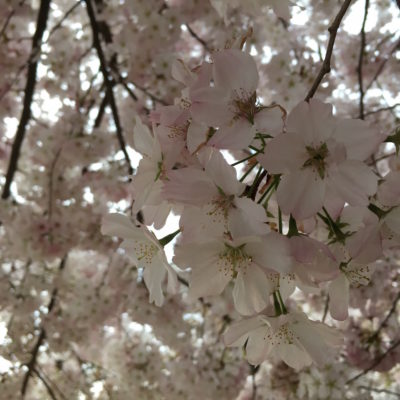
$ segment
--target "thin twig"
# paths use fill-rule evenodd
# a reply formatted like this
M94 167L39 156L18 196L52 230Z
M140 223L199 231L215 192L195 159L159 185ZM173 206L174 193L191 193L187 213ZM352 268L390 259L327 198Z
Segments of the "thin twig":
M347 381L346 384L349 384L353 382L361 377L365 375L379 365L387 355L397 347L400 345L400 339L399 339L382 354L366 369Z
M365 92L369 90L373 84L378 78L383 71L386 64L395 51L400 48L400 38L397 39L397 40L390 50L389 53L380 64L376 72L371 80L366 87Z
M364 98L365 94L363 84L363 63L364 55L365 51L366 39L365 27L367 19L369 7L369 0L365 0L365 4L364 15L361 29L360 33L361 39L360 49L357 70L359 90L359 118L363 120L365 119L364 110Z
M105 109L108 103L108 97L106 92L100 104L99 108L94 124L94 128L99 128L101 124L105 111Z
M399 292L394 300L390 310L377 329L374 334L369 337L368 342L368 348L372 344L375 339L377 338L381 331L386 325L391 316L395 313L397 306L398 301L399 303L400 297L400 292Z
M325 322L329 308L329 303L330 301L329 294L327 294L325 302L323 315L322 320L322 322Z
M205 49L209 52L211 52L211 51L206 41L197 35L197 33L193 31L193 30L187 22L185 25L185 26L192 37L200 43L204 48Z
M95 15L94 9L90 0L85 0L88 15L93 35L93 44L97 52L104 81L106 88L106 92L116 128L117 136L121 151L123 152L128 168L129 175L133 173L133 170L130 158L126 149L126 143L123 134L113 90L113 84L108 71L107 62L100 41L100 32L98 22Z
M395 396L399 398L400 398L400 393L399 393L385 389L373 388L366 386L358 386L359 389L362 389L368 391L379 393L383 393Z
M36 374L45 387L49 395L53 400L57 400L57 398L53 390L49 384L46 380L35 367L34 369L33 367L32 372Z
M7 16L2 28L0 31L0 37L4 36L7 28L10 22L16 11L16 10L14 7ZM26 0L21 0L17 6L18 7L22 7L24 4Z
M35 366L39 352L39 350L44 341L46 337L46 332L44 327L42 326L37 340L35 345L31 353L30 360L25 364L28 369L23 379L21 389L21 395L23 399L25 395L31 375L34 372ZM58 290L57 286L53 290L51 298L48 307L47 305L48 310L47 314L50 314L54 307L56 301ZM65 256L60 263L59 270L60 272L64 269L66 262L67 257Z
M63 16L55 26L50 30L47 41L49 41L49 39L55 31L59 29L62 25L63 23L75 10L83 1L84 0L79 0L68 10L67 10Z
M381 108L367 112L364 113L364 115L365 117L370 115L386 111L390 111L400 106L400 103L397 103L391 106Z
M322 81L325 75L331 71L331 66L330 64L335 41L338 29L343 18L346 12L350 5L351 0L345 0L343 4L333 22L328 29L330 35L326 53L322 66L312 86L305 99L307 102L313 97Z
M51 0L41 0L37 21L36 30L32 42L31 56L28 63L28 69L22 113L13 144L8 168L6 178L5 184L3 189L2 198L7 199L10 194L10 189L13 178L17 168L17 165L23 140L25 136L27 126L31 116L31 105L36 83L36 76L38 63L37 54L39 53L44 33L47 23Z

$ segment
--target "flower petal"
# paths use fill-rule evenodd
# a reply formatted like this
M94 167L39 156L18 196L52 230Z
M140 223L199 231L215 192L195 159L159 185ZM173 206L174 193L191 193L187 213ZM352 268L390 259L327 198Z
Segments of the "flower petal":
M304 142L299 135L291 133L285 133L277 136L268 142L266 149L264 150L264 154L260 154L257 159L261 164L271 174L276 174L294 172L301 168L307 160L307 154Z
M305 219L314 216L322 207L326 189L325 181L320 178L317 173L313 172L311 169L307 169L285 175L282 179L277 190L277 200L282 210L286 214L291 214L297 219Z
M226 49L213 54L214 65L213 66L213 75L216 87L224 89L228 91L236 91L240 97L242 93L246 95L252 95L257 88L258 82L258 73L256 64L252 56L242 51L235 49Z
M260 312L266 307L269 302L269 294L266 289L268 282L264 273L256 264L252 264L244 271L240 270L236 279L233 291L234 304L238 312L244 315L249 315Z
M349 298L349 282L345 275L346 274L341 273L339 277L332 282L329 287L329 308L331 316L335 319L341 321L345 320L348 316Z

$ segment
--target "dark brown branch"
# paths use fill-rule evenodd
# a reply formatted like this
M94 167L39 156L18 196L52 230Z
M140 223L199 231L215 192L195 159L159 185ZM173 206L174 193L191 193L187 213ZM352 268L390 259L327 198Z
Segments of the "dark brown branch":
M125 140L123 134L113 90L113 83L110 77L105 56L100 41L100 31L98 23L96 19L95 12L91 2L91 0L85 0L87 10L93 35L93 44L96 50L100 62L100 66L103 76L104 82L106 86L106 94L112 113L117 133L117 138L122 152L123 152L128 168L129 175L133 173L133 169L131 165L131 161L126 148Z
M328 29L330 35L328 44L324 60L321 68L310 90L305 98L307 102L313 97L322 81L325 75L331 71L331 64L330 64L335 41L338 29L343 18L346 12L349 7L352 0L345 0L340 9L339 12L332 23Z
M6 36L5 35L5 33L8 26L12 18L15 14L16 10L16 8L13 8L9 13L7 16L2 28L0 31L0 37ZM22 0L18 3L17 7L22 7L24 4L26 0Z
M49 395L53 400L57 400L57 398L53 390L49 384L46 380L40 373L36 368L33 368L32 372L36 374L40 381L42 382L46 389Z
M386 111L390 111L400 106L400 103L397 103L391 106L381 108L367 112L364 113L364 115L365 117L370 115Z
M369 367L358 374L345 383L349 384L353 382L366 374L378 366L388 354L400 345L400 339L399 339L382 354L378 357L376 359Z
M44 32L46 28L51 0L42 0L39 9L35 33L32 40L32 46L31 55L28 64L28 69L22 113L13 144L8 168L6 176L6 181L3 189L2 198L5 199L9 198L11 184L16 170L22 144L31 115L31 105L33 98L36 82L36 77L38 62L38 54L40 51Z
M64 22L75 10L83 1L84 0L79 0L68 10L67 10L63 16L55 26L51 29L49 33L48 40L52 36L54 32L60 28Z
M22 383L21 392L23 398L26 393L26 391L28 386L29 380L33 372L34 368L37 358L40 346L42 345L46 335L44 328L41 328L38 339L31 353L31 357L29 361L26 365L28 369L27 373L25 375Z
M378 328L373 335L372 334L368 340L368 348L372 344L374 340L378 337L381 331L386 325L391 316L395 313L397 306L398 301L399 303L400 297L400 292L399 292L394 300L390 310L379 326Z
M206 50L209 52L211 52L211 51L206 41L197 35L190 26L189 24L185 24L185 26L192 37L200 43L204 48Z
M28 369L23 379L21 389L21 394L22 398L25 396L29 381L31 376L34 371L39 351L40 348L44 341L46 337L46 332L44 328L45 327L41 327L39 335L35 345L31 353L30 360L25 364ZM58 290L56 286L53 290L51 298L48 306L48 310L47 314L50 314L54 307L56 301ZM64 269L66 262L67 258L66 255L60 262L59 270L60 272Z
M385 389L374 388L366 386L358 386L359 389L362 389L368 391L379 393L383 393L395 396L399 398L400 398L400 393L399 393Z
M250 197L254 201L259 187L262 181L267 175L267 171L265 170L263 170L256 178L253 184L250 188L249 194L248 197Z
M374 82L376 81L383 71L386 64L395 51L400 48L400 37L395 43L390 50L389 54L385 56L384 60L382 61L373 77L366 87L365 92L369 90Z
M100 104L97 116L96 117L94 124L94 128L99 128L101 124L105 111L108 101L108 97L106 92Z
M357 70L359 90L359 118L363 120L365 118L364 109L364 98L365 94L363 84L363 61L364 57L366 40L365 27L368 14L369 6L369 0L365 0L364 16L360 33L361 37L360 49Z

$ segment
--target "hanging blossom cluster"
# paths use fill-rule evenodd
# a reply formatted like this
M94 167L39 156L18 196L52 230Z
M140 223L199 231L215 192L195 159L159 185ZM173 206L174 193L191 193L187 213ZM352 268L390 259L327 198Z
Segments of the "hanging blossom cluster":
M297 292L316 293L323 289L329 292L328 308L332 319L343 321L348 317L350 287L368 286L376 264L386 250L400 246L400 171L393 171L380 180L369 164L371 157L387 138L377 128L360 119L344 119L334 114L332 105L313 98L300 102L289 111L279 104L265 105L258 90L259 78L256 63L239 45L214 52L210 60L191 70L181 59L173 65L172 76L184 86L174 105L158 107L146 122L137 117L133 136L134 148L142 157L131 184L134 201L129 215L111 214L103 218L102 233L123 238L122 249L142 269L151 302L161 307L164 297L164 279L168 276L168 292L177 293L179 280L188 285L189 299L201 299L228 294L232 299L238 317L224 332L225 346L243 346L248 362L257 366L267 359L282 360L289 366L297 369L314 363L322 367L330 360L329 353L338 350L343 343L340 330L309 318L296 302ZM179 230L157 240L150 227L163 228L170 213L179 216ZM173 240L174 245L172 263L167 262L163 247Z
M399 220L400 188L399 1L391 0L0 0L0 400L83 400L215 400L389 400L399 395L400 386L400 275Z

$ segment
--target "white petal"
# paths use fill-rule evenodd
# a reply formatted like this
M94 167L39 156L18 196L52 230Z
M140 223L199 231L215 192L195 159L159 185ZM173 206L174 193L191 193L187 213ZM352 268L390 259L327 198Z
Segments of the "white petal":
M341 321L345 320L348 316L349 298L349 282L345 275L346 274L341 273L339 277L332 282L329 287L329 308L331 316L335 319Z
M165 199L171 201L191 205L196 205L200 206L211 201L218 193L218 189L207 174L202 170L192 167L187 167L176 170L168 171L168 180L164 183L163 194Z
M208 126L193 121L189 126L187 133L187 147L191 154L197 151L202 144L206 143L207 139L207 135L209 130Z
M161 306L164 301L164 296L162 290L162 283L165 277L166 271L162 265L154 263L153 265L146 266L144 269L143 276L145 284L149 291L150 296L149 300L151 304L154 302L157 306Z
M293 344L284 344L276 346L275 351L276 355L282 359L287 365L297 370L298 370L306 366L311 365L312 360L308 354L301 348Z
M299 343L318 366L322 366L326 364L331 361L329 351L329 347L327 350L327 344L325 340L325 335L323 336L320 331L316 327L323 324L318 322L312 321L300 322L296 324L291 325L291 328L297 337ZM332 328L325 327L329 329L325 332L330 335L329 336L335 332Z
M308 158L306 148L303 140L298 134L285 133L287 134L281 134L269 141L265 150L264 149L264 154L260 154L257 159L267 170L271 174L287 173L296 171L304 165Z
M255 127L249 123L246 119L240 118L235 120L230 124L221 126L208 142L207 145L215 147L219 149L239 150L247 148L252 142L256 132Z
M382 241L380 233L380 226L377 222L376 224L369 225L359 230L347 239L346 246L348 248L350 256L354 259L359 263L368 263L376 260L381 256L383 251L382 246Z
M192 104L190 108L191 115L195 121L201 124L215 127L228 124L233 119L234 115L227 106L228 99L226 91L217 88L205 87L204 87L191 91L191 98Z
M379 185L378 192L377 196L380 203L386 206L395 206L399 205L400 201L400 171L392 171L385 176L385 181Z
M304 101L298 104L291 112L288 117L287 124L287 131L293 133L299 134L307 145L318 146L325 142L332 135L335 124L335 121L332 115L332 105L324 103L316 99L311 99L309 103Z
M345 145L348 159L353 159L362 161L369 157L372 153L376 151L379 145L385 138L380 134L378 130L372 127L367 123L365 121L353 119L339 120L333 134L333 138L337 141L342 143Z
M224 271L220 271L216 266L216 259L212 263L205 265L201 268L194 269L190 277L189 286L189 296L192 298L196 298L208 296L213 296L220 295L224 289L231 279L231 274Z
M324 179L323 181L317 174L309 168L283 176L277 190L277 200L284 214L288 214L292 213L295 218L302 220L314 216L322 207L325 194L326 185Z
M270 233L261 239L261 243L250 243L246 245L246 251L252 256L254 261L260 266L269 269L282 273L290 272L292 267L292 259L290 255L290 248L289 243L286 237L275 232L271 231Z
M255 264L251 264L245 271L239 271L238 275L236 279L233 291L233 295L235 306L238 312L244 315L249 315L260 312L266 307L269 302L269 296L270 294L267 290L268 281L263 271Z
M389 213L384 219L387 226L393 231L398 234L400 234L400 207L397 207Z
M258 317L251 317L253 318L248 318L233 322L234 323L230 324L223 336L225 345L228 346L239 346L244 344L250 332L260 327L265 326L265 322L264 322Z
M131 220L126 215L118 213L113 213L103 217L101 229L102 234L105 235L115 236L126 239L139 240L144 240L144 236L142 231L139 227L135 226Z
M257 88L258 82L258 73L256 64L252 56L246 53L236 49L227 49L213 54L214 65L213 66L213 75L216 86L229 90L236 91L240 97L241 93L252 95Z
M154 146L154 142L155 140L150 130L147 126L143 124L139 116L136 116L136 123L134 129L134 134L133 134L135 150L142 154L142 155L151 156Z
M258 365L262 363L267 358L268 354L271 350L271 347L267 337L268 332L270 329L268 326L264 325L257 329L253 330L249 333L248 340L246 347L246 357L250 364L254 365Z
M278 105L273 107L265 108L255 114L254 123L257 132L264 133L272 136L276 136L283 132L284 120L285 115L282 110Z
M338 166L337 171L330 173L328 180L330 185L333 187L334 191L340 195L343 200L354 206L368 205L368 197L376 193L378 179L371 169L360 161L352 160L347 160Z
M219 151L214 149L211 153L209 160L206 164L205 169L206 173L210 176L215 185L219 187L223 190L226 195L232 195L230 194L238 195L242 193L244 189L245 185L241 183L237 180L236 172L235 168L229 165L223 156Z

